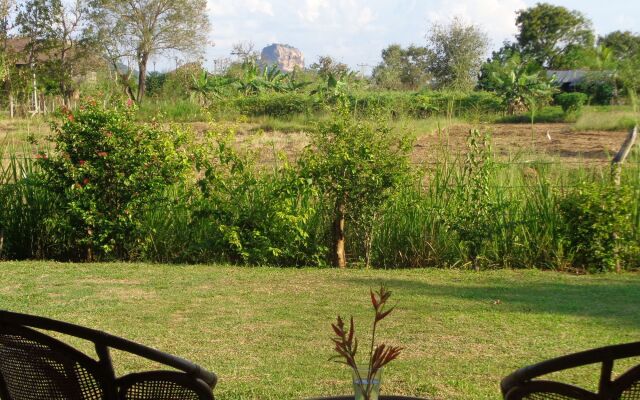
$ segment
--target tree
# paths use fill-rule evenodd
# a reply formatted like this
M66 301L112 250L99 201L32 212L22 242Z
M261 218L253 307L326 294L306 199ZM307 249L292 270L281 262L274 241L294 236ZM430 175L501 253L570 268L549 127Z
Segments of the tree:
M428 82L430 75L428 72L429 58L429 50L425 47L412 45L405 49L397 44L392 44L382 51L382 62L374 68L373 74L373 78L377 85L389 89L397 89L401 88L410 89L416 89Z
M489 87L500 96L509 115L526 110L534 112L537 106L550 100L554 91L552 86L544 74L544 71L540 71L536 66L516 52L512 54L510 58L494 67L490 75L487 79Z
M580 61L574 54L582 49L593 47L595 39L592 27L591 21L578 11L571 11L564 7L552 5L547 3L540 3L533 7L518 11L516 22L519 32L517 39L519 45L523 51L531 56L540 63L543 67L551 69L573 68L572 62Z
M111 62L114 69L118 70L123 59L134 60L138 67L137 94L133 94L132 87L128 91L128 96L141 103L145 94L147 67L149 59L154 55L173 51L197 54L202 51L201 45L206 42L210 26L206 10L207 0L91 0L91 13L94 31L97 35L105 53Z
M408 155L412 147L409 137L396 135L383 125L356 119L350 110L352 106L345 95L337 97L339 108L329 122L320 125L318 129L311 134L311 142L299 161L303 176L310 178L333 206L332 240L331 257L335 267L346 268L346 241L345 226L347 221L353 222L363 230L368 264L369 260L372 227L381 207L408 175L409 169Z
M86 20L86 3L82 0L76 0L72 2L63 2L59 0L28 0L23 5L17 18L17 23L21 33L29 39L27 46L29 60L33 68L41 73L41 81L49 80L63 98L67 106L73 89L73 78L79 74L82 67L87 65L88 43L81 36Z
M346 64L340 62L334 59L328 55L323 56L319 56L318 60L315 63L311 64L309 68L317 73L321 78L326 79L331 75L339 78L347 75L351 72L349 68Z
M8 45L9 33L11 29L11 14L13 6L13 0L0 0L0 73L0 82L4 82L7 78L9 74L8 67L9 62L8 59Z
M232 48L231 55L235 56L239 61L241 63L253 62L257 62L259 58L259 53L255 49L255 44L250 41L243 41L232 44Z
M427 48L430 52L430 65L429 70L436 79L438 86L459 90L470 90L475 86L482 63L488 47L488 37L477 25L467 24L460 19L456 17L447 25L437 23L432 26L427 36Z
M620 60L631 58L640 54L640 36L629 31L614 31L598 39L598 44L610 49L614 58Z

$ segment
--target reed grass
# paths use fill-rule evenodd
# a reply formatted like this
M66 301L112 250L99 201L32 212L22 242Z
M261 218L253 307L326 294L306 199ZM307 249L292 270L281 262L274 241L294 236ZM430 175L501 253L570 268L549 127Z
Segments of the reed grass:
M560 270L572 268L572 250L567 248L563 237L564 221L559 210L559 203L568 193L586 182L603 186L610 185L608 165L569 167L554 159L527 162L523 155L514 155L504 162L489 160L496 165L489 177L485 202L496 210L491 219L477 222L488 235L480 244L480 263L483 268L538 268ZM468 247L451 223L456 220L456 212L469 206L462 194L467 188L463 176L463 157L435 149L439 163L427 165L416 171L411 183L401 187L387 204L375 223L372 244L372 265L381 268L409 268L426 267L471 268L472 262ZM0 202L3 206L0 210L0 258L10 259L58 258L64 251L55 248L57 242L45 224L54 201L38 179L37 165L32 158L34 148L17 148L4 140L0 145ZM215 221L198 212L197 202L203 200L192 193L193 182L186 183L166 189L166 201L150 208L141 231L144 247L130 250L134 259L161 262L233 262L211 239L213 232L219 235ZM230 199L230 207L237 207L238 215L244 215L242 225L251 229L253 214L270 219L265 202L255 201L256 196L268 196L276 202L281 196L276 189L278 173L266 179L256 176L260 184L252 189L258 191L241 199ZM299 207L313 210L312 217L302 227L310 237L309 242L316 250L328 246L331 207L318 198L305 200ZM640 153L636 148L623 169L622 184L635 192L635 199L640 198ZM349 225L348 257L352 265L358 265L366 258L356 234ZM636 243L640 243L640 202L634 201L631 218ZM304 263L321 266L327 260L306 258ZM276 255L271 259L273 264L288 265ZM640 267L636 262L624 266L631 269ZM278 236L277 229L269 234ZM291 266L300 264L291 260Z

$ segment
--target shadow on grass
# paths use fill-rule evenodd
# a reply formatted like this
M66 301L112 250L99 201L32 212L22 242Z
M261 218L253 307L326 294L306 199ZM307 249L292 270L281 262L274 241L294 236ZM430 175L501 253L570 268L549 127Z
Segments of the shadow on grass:
M636 328L640 327L640 280L626 280L602 279L579 282L540 282L514 281L506 282L502 279L486 283L487 278L481 278L476 284L458 279L452 279L450 284L424 282L415 280L391 279L384 280L385 284L399 295L413 297L417 296L451 298L470 302L468 309L473 312L475 304L485 305L500 304L502 312L526 312L595 318L609 323L620 324ZM351 278L352 283L368 287L377 287L381 281L373 278Z

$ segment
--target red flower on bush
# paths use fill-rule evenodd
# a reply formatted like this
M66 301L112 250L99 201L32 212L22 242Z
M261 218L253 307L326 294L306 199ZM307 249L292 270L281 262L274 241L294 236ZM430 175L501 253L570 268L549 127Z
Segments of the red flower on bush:
M83 181L83 186L85 186L90 183L90 182L89 178L84 178Z
M82 166L87 162L84 160L79 160L78 164L81 166Z

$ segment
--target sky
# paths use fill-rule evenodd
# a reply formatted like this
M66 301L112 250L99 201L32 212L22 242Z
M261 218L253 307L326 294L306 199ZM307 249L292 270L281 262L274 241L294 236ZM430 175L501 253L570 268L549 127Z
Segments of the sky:
M322 55L329 55L355 69L369 70L381 61L380 52L390 44L397 43L405 46L411 44L423 45L430 25L436 22L446 23L456 16L481 27L489 36L492 50L500 47L504 40L513 40L516 31L515 20L517 11L534 5L538 1L524 0L284 0L207 0L212 29L205 57L205 67L213 69L214 59L229 57L233 43L251 41L258 51L273 43L289 44L303 51L307 67ZM550 3L581 11L592 21L597 34L603 34L615 30L630 30L636 32L640 29L634 21L640 14L640 0L546 0Z

